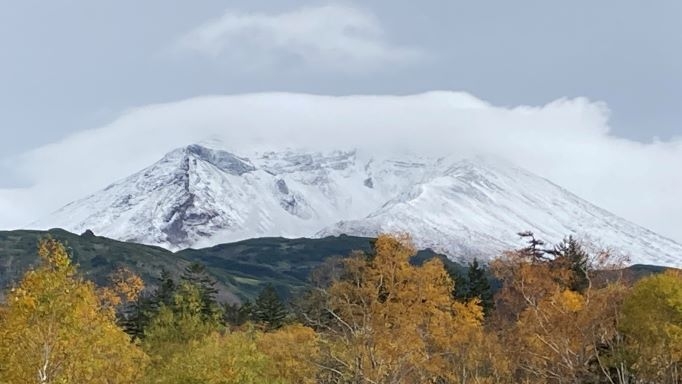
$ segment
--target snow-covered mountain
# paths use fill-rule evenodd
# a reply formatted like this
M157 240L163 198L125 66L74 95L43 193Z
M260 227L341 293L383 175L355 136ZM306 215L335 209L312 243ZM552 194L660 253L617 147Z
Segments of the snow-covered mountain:
M151 166L83 199L71 203L33 225L37 228L60 227L76 232L90 229L99 234L117 239L163 246L172 249L203 246L261 236L310 237L341 234L373 236L380 232L409 232L419 247L429 247L460 259L493 257L503 250L521 246L517 232L529 230L548 242L556 242L569 234L630 255L632 262L682 266L682 245L614 215L589 203L545 179L500 161L487 159L432 158L413 156L390 157L352 151L321 153L302 151L260 152L239 155L198 145L191 145L173 151Z

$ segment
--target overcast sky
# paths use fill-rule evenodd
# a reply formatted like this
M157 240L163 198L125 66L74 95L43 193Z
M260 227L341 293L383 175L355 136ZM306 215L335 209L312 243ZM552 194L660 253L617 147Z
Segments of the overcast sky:
M0 186L5 205L16 208L12 214L5 213L4 227L11 226L86 192L104 181L92 175L78 175L100 181L82 186L62 185L46 176L63 173L97 149L78 147L84 131L98 132L114 141L130 142L136 130L148 132L147 144L163 133L164 119L149 120L150 105L175 102L203 96L278 91L327 95L410 95L434 90L465 91L489 110L524 115L523 105L538 107L548 129L555 125L566 131L589 132L583 139L630 149L608 159L609 165L632 156L642 161L633 165L642 172L623 177L622 186L640 185L651 173L647 167L656 167L657 180L646 179L650 190L618 191L595 182L569 183L572 189L619 214L682 240L682 220L659 216L670 203L682 214L682 203L677 202L682 181L674 170L681 153L682 69L682 1L645 2L632 0L551 2L543 1L400 1L396 0L319 2L303 1L223 1L173 2L166 0L66 1L0 0ZM566 184L574 176L603 180L616 165L587 173L587 165L573 169L554 158L546 164L559 164L555 168L539 167L533 170ZM65 189L54 201L40 201L35 211L22 212L16 196L46 199L49 188ZM140 166L167 147L161 145L127 166L111 170L111 178ZM173 127L177 143L200 117L187 113L184 127ZM479 116L476 124L505 126L505 121ZM577 155L583 142L579 140L567 153ZM72 161L55 162L56 157L74 155ZM266 111L272 98L259 99ZM184 110L191 101L171 104ZM570 99L558 108L552 101ZM537 145L552 146L550 137ZM596 152L611 153L606 145ZM205 106L191 111L206 113ZM422 129L420 120L411 129ZM440 95L438 103L452 96ZM67 169L50 168L58 163Z

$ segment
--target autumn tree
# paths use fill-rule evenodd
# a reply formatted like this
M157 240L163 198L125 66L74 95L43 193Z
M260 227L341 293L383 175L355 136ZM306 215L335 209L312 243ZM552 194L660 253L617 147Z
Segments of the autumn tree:
M10 292L0 318L0 382L17 384L26 383L103 383L136 383L147 361L145 355L116 324L113 308L117 299L126 294L125 278L119 282L119 287L115 287L100 296L93 284L80 278L64 246L54 239L45 239L39 245L40 266L25 273L23 278ZM116 288L125 288L121 292Z
M416 253L408 238L382 235L375 241L372 255L358 254L346 260L344 274L326 290L327 300L325 307L334 320L326 329L322 351L323 357L321 382L390 383L467 382L475 377L495 377L496 365L486 360L485 354L476 354L476 348L482 345L482 310L477 300L466 303L456 302L451 295L452 283L441 261L435 258L419 266L410 265L410 258Z
M138 275L126 268L122 267L115 270L109 277L110 283L108 286L100 287L97 292L105 306L113 315L118 308L137 299L144 288L144 282Z
M627 292L625 286L618 280L597 286L592 285L593 265L605 266L608 254L600 253L593 256L571 259L569 252L553 254L546 251L541 257L538 249L524 249L508 253L490 263L494 274L502 283L502 288L496 296L496 307L493 323L504 343L512 351L516 382L557 383L610 382L615 348L619 337L617 328L620 306ZM576 284L576 264L581 264L580 276L587 280L585 284Z
M144 340L145 347L155 361L164 358L168 353L172 353L177 348L181 348L190 341L197 340L211 333L222 329L221 317L216 314L207 316L204 311L204 303L201 290L195 285L182 281L177 288L169 304L162 304L150 322L149 326L145 329Z
M168 270L162 270L155 287L154 291L142 293L136 300L128 302L119 314L119 322L129 335L136 339L143 339L147 333L147 329L154 321L164 317L169 317L168 312L187 310L185 303L181 306L180 301L196 297L199 302L200 309L196 316L200 317L202 322L207 323L223 322L224 308L217 301L217 295L216 282L201 263L191 263L185 269L178 282Z
M653 382L665 384L680 383L682 379L682 273L670 270L665 273L644 278L635 285L631 294L625 301L623 308L623 317L620 323L620 330L624 333L633 370L642 382Z
M165 354L163 358L150 367L143 384L174 384L178 383L193 384L258 384L265 383L282 384L286 382L276 377L276 371L267 355L258 349L256 342L258 336L254 330L232 333L212 332L180 344Z
M299 324L291 324L272 332L263 333L257 337L257 346L270 360L273 374L277 377L293 384L313 384L318 383L317 379L319 355L319 335L312 329Z
M177 288L177 283L169 271L162 269L159 277L153 290L140 292L136 299L126 303L118 314L118 322L125 331L135 340L140 340L144 338L145 332L151 321L157 314L161 307L166 307L171 305Z
M328 294L327 290L331 284L340 279L344 273L344 259L340 257L331 257L326 260L320 265L311 271L309 288L303 291L299 296L295 298L291 304L297 319L302 323L318 331L323 331L329 329L335 321L332 315L328 310Z
M144 295L142 294L144 287L144 283L140 277L126 268L119 268L110 275L110 285L98 289L98 294L102 300L105 306L117 320L117 324L128 334L132 337L134 341L139 339L142 332L143 315L141 308L138 304L144 300Z
M518 346L518 366L522 377L534 380L539 383L574 383L597 382L601 379L607 379L611 376L609 371L612 366L614 354L610 353L613 349L608 349L618 335L616 326L618 319L618 310L626 291L622 285L614 285L597 290L593 290L588 297L578 292L570 290L558 290L523 312L519 320L513 328L514 345Z

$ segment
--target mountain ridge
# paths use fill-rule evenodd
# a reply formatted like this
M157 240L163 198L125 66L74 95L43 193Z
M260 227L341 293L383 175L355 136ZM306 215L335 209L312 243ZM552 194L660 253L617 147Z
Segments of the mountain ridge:
M156 163L85 198L69 204L36 224L37 228L64 227L77 233L89 229L112 238L162 246L174 250L266 236L309 237L344 234L373 237L382 232L409 232L419 248L431 248L456 260L489 259L518 244L517 232L530 230L552 244L570 234L595 243L594 247L609 247L638 263L682 266L682 245L621 218L582 199L550 181L501 160L480 157L461 159L454 156L437 158L411 155L392 157L366 153L356 150L339 150L325 153L297 150L273 151L244 155L193 144L170 152Z
M50 236L64 244L82 276L101 286L110 284L110 274L122 267L133 271L143 279L147 288L154 288L163 269L175 277L180 277L185 267L196 262L205 266L209 274L216 280L221 300L233 302L254 298L266 285L271 284L285 297L293 297L308 287L311 272L332 257L344 258L356 251L369 252L372 239L359 237L345 236L310 239L259 238L243 240L238 242L219 244L212 247L196 249L187 249L175 252L159 247L115 240L88 232L79 235L55 227L47 231L25 230L0 231L0 302L4 289L19 281L24 273L40 262L37 247L40 240ZM415 259L416 263L422 262L437 255L429 250L420 250ZM463 266L446 261L449 267L461 270Z

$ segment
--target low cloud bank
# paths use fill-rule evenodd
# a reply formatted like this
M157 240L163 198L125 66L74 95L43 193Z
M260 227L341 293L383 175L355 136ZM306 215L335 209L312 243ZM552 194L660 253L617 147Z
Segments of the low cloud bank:
M492 155L504 158L547 178L604 208L674 239L682 242L682 204L678 195L682 188L682 140L642 143L610 136L608 123L609 111L605 104L581 98L558 100L538 107L522 106L511 108L495 106L466 93L446 92L431 92L409 96L320 96L301 94L273 93L202 97L171 103L146 106L128 111L108 125L69 136L60 141L33 150L7 162L32 185L27 188L0 191L0 227L18 228L73 200L91 193L154 162L170 150L192 143L215 140L237 153L286 147L322 150L356 148L389 154L407 151L431 155Z

